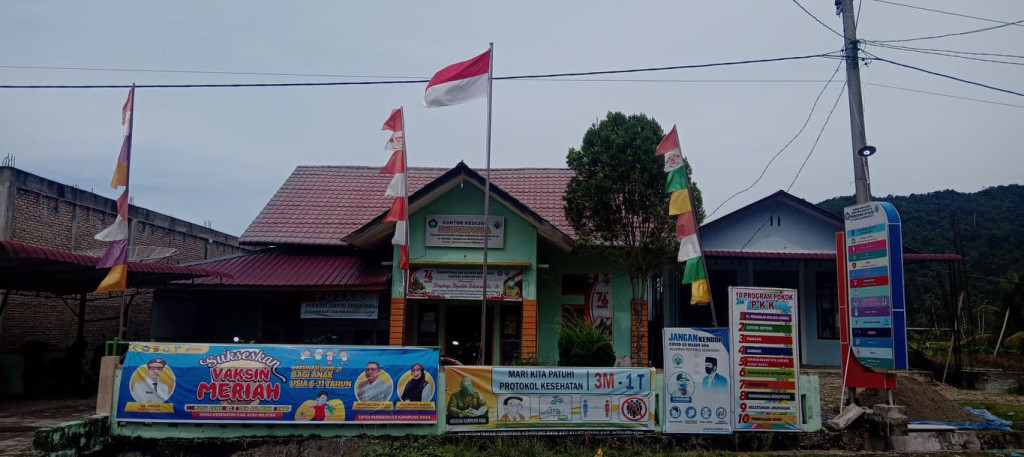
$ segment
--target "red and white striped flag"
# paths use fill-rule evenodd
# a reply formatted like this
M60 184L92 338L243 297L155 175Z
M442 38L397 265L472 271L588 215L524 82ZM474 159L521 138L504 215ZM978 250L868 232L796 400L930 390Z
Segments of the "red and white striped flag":
M384 195L395 197L390 210L383 222L396 221L392 244L400 246L400 269L409 270L408 232L407 227L408 216L407 211L407 173L406 154L404 142L404 114L402 108L393 109L387 121L383 125L382 130L388 130L393 132L387 148L395 150L385 167L381 170L381 174L393 174L394 176Z
M424 96L423 105L427 107L440 107L454 105L486 96L490 71L491 50L471 59L450 65L437 72L429 81Z
M108 273L95 292L116 291L122 291L126 289L127 279L127 256L130 226L128 221L129 179L132 133L132 121L134 90L134 84L122 109L122 124L124 128L124 138L113 176L110 184L112 188L124 187L123 191L117 200L117 217L112 225L95 235L94 239L112 242L97 264L97 268L111 268Z

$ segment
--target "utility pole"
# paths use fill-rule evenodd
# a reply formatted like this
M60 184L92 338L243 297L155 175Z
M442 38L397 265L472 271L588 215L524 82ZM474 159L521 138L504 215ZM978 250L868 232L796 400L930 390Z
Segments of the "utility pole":
M841 5L841 12L843 19L844 44L852 142L852 150L856 191L856 204L870 202L871 197L868 167L868 156L861 153L867 145L864 122L859 65L859 46L856 34L855 9L852 0L837 0Z

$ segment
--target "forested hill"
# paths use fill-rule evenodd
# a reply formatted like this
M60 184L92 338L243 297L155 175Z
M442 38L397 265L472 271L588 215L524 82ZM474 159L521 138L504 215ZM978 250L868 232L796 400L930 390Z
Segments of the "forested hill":
M1024 185L1008 185L988 188L974 193L965 193L949 190L905 196L888 196L874 199L894 204L902 219L904 243L907 247L926 253L956 253L953 231L953 214L960 228L966 262L972 294L979 299L995 299L999 283L983 277L1004 277L1008 274L1024 271ZM822 207L841 216L843 207L854 204L854 196L834 198L818 203Z

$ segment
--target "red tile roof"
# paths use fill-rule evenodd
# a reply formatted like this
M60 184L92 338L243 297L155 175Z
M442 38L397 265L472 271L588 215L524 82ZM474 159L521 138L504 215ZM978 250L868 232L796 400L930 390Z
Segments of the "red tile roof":
M380 174L380 167L342 166L298 166L239 239L241 243L263 245L342 245L342 239L388 210L393 199L384 195L392 176ZM567 184L573 173L570 169L536 168L491 169L491 182L534 211L564 233L571 235L572 231L564 216L562 198ZM449 169L411 167L408 175L410 195L450 170Z
M390 269L379 265L374 266L356 257L323 250L312 252L294 249L272 248L197 264L206 269L213 269L230 274L228 278L200 278L190 282L194 284L228 286L303 287L328 286L332 288L383 289L389 285Z

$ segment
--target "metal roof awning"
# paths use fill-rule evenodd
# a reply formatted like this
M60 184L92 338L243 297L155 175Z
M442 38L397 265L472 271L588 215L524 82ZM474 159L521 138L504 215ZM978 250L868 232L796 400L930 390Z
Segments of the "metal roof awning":
M62 295L93 292L107 274L109 269L97 269L98 257L81 254L11 241L0 241L0 289L52 293ZM205 268L151 263L128 262L127 288L144 289L161 287L172 281L214 276L219 277L229 276L224 273Z
M227 273L228 276L199 278L188 282L191 288L215 288L254 289L252 288L343 290L385 290L390 287L391 269L372 264L354 255L322 248L316 249L293 247L289 248L271 248L215 260L192 264Z

